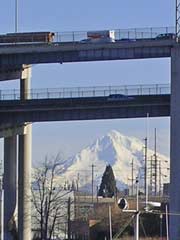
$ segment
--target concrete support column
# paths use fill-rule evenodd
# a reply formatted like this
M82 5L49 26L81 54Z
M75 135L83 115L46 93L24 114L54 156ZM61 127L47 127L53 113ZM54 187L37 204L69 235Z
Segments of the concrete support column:
M26 124L23 135L19 135L19 153L18 174L18 239L21 240L31 240L31 124ZM21 99L27 99L28 97L28 91L30 88L30 79L31 75L30 72L30 68L27 68L22 71L22 76L20 82Z
M171 140L170 165L171 169L170 174L170 212L175 214L180 213L180 186L179 188L180 182L180 47L177 46L172 49L171 66ZM172 240L176 240L180 239L180 216L178 215L170 215L170 239Z
M17 232L16 226L15 215L16 204L17 178L17 136L14 136L10 137L4 138L4 185L3 183L4 189L4 240L9 240L14 239L13 236L15 236Z

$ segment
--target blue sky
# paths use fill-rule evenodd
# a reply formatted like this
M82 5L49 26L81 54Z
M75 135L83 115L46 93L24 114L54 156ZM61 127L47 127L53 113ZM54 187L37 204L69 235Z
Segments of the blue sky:
M116 0L112 1L102 0L96 0L86 1L78 0L74 1L66 0L54 0L50 1L34 0L28 1L18 0L19 4L19 22L18 27L19 31L56 31L54 32L106 29L111 29L151 27L163 27L175 25L175 0L153 0L149 1L141 0ZM32 67L32 88L84 86L138 84L165 83L170 83L170 59L152 59L150 60L141 60L81 63L64 64L36 65ZM93 141L97 137L106 134L110 129L115 129L125 134L143 139L145 134L146 119L132 119L130 120L85 121L79 122L39 123L33 124L33 161L42 160L46 154L55 154L59 151L63 151L66 156L75 153ZM169 154L169 118L163 119L150 119L150 134L152 139L155 126L157 129L159 141L158 146L159 150L167 155ZM1 33L14 32L14 24L15 0L1 0L0 19L1 24L0 29ZM19 87L17 79L16 81L0 83L0 88L15 88Z

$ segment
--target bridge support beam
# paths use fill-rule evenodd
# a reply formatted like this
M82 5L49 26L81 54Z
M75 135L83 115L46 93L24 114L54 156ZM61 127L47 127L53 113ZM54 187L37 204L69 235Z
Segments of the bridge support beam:
M4 240L9 240L14 239L13 236L17 235L17 231L15 217L16 201L17 197L16 193L17 189L17 137L15 134L15 136L4 138L4 190Z
M180 192L179 188L180 178L180 152L179 148L180 144L180 109L179 105L180 101L180 48L175 46L172 50L171 65L171 114L170 112L171 118L171 139L170 166L171 170L170 175L170 212L175 214L180 213ZM178 215L170 215L170 239L172 240L176 240L180 239L180 216Z
M25 134L21 135L19 135L19 151L18 180L18 234L18 239L21 240L31 240L31 124L28 124L25 128ZM27 99L28 97L28 91L30 88L30 79L31 75L30 68L25 68L22 72L21 80L20 81L20 85L21 99Z

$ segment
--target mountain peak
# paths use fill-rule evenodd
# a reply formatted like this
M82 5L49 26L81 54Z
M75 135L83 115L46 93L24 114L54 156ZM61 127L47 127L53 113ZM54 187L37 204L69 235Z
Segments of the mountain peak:
M66 165L66 169L63 175L67 179L72 179L72 180L77 178L77 172L80 176L80 186L84 186L91 183L91 167L93 163L95 166L94 170L95 172L95 184L99 186L106 165L111 165L113 169L116 179L120 184L121 187L128 183L127 180L131 174L131 166L132 158L134 161L134 174L137 175L140 170L144 167L144 153L143 151L144 147L144 143L135 137L131 137L125 136L116 130L112 130L104 136L97 138L93 144L83 149L77 154L71 158L67 160L68 164ZM160 158L166 160L168 159L164 156L159 154ZM153 150L148 150L149 155L153 155Z

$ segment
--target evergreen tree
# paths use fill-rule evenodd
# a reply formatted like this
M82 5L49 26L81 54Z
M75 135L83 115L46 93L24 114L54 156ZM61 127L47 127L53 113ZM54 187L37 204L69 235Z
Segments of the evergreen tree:
M107 165L104 173L102 177L102 179L100 187L98 194L98 196L106 197L110 197L111 198L115 195L116 187L116 183L113 171L111 166L109 165Z

